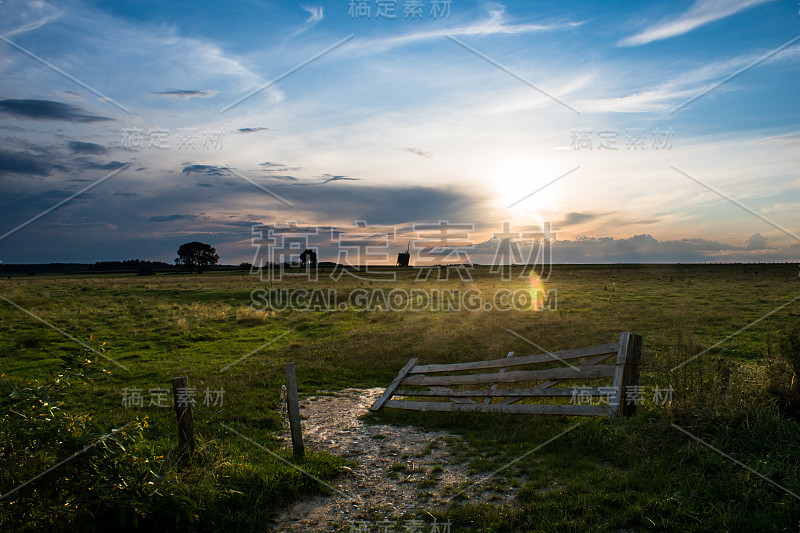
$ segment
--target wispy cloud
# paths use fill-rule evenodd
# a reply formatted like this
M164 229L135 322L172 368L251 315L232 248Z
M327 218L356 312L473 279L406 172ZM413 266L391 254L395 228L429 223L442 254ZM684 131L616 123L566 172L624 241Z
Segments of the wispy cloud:
M498 34L520 34L547 31L570 29L580 26L584 22L561 21L546 23L514 23L506 17L504 6L489 10L487 18L476 22L459 26L441 27L434 30L429 30L407 33L401 35L371 40L367 43L355 42L351 46L365 47L370 51L380 51L400 46L447 36L482 36Z
M622 39L618 44L622 46L637 46L660 40L682 35L707 24L728 17L741 11L760 4L773 1L774 0L696 0L689 10L676 18L664 19L636 34Z
M70 151L74 154L85 154L98 155L107 153L107 148L101 145L94 143L78 141L69 141L67 145Z
M218 93L218 91L212 90L198 90L176 89L166 89L168 90L150 93L156 96L171 97L182 99L197 98L207 98L212 97Z
M174 215L152 216L149 219L149 221L154 222L166 222L178 220L191 219L196 219L197 217L196 215L180 214L172 214Z
M227 171L227 167L201 164L188 164L182 169L182 173L189 175L193 173L203 174L213 176L227 176L231 175Z
M317 23L324 18L324 10L322 6L301 6L303 10L307 11L310 15L308 19L306 20L306 24L312 25Z
M357 178L349 177L345 175L338 175L324 174L320 177L323 185L324 184L334 181L358 181L362 178Z
M263 162L258 165L266 168L262 169L267 172L292 172L302 170L302 167L292 167L285 165L281 163L271 162Z
M0 32L7 37L11 37L20 34L36 30L51 22L60 18L64 14L62 10L43 1L5 0L3 7L5 8L2 13L2 22L0 22Z
M305 32L319 23L324 17L324 8L321 6L309 6L301 5L300 7L304 10L309 13L309 16L303 24L288 35L288 39L291 39Z
M405 148L405 151L423 158L432 159L434 156L434 154L428 151L416 148L412 148L408 147L410 148Z
M657 85L642 88L624 96L612 96L577 102L577 106L588 111L609 112L661 112L671 110L676 105L713 87L718 81L727 77L756 60L763 57L763 52L755 52L705 64L700 67L675 75L670 79ZM793 45L766 60L763 64L770 64L782 61L793 60L800 56L800 45ZM732 85L721 87L718 91L731 90Z

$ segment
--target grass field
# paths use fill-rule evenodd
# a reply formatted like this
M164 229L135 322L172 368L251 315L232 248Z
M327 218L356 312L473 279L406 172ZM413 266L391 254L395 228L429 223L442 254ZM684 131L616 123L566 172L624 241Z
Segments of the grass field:
M476 471L489 473L579 423L574 429L486 482L519 488L515 505L472 504L469 497L459 498L447 509L431 510L434 517L451 520L454 531L799 531L800 519L800 425L780 407L767 385L783 377L779 343L800 316L798 265L556 266L544 286L556 296L551 310L403 311L258 311L250 308L253 289L334 288L341 294L362 289L464 289L490 294L501 288L526 289L528 280L503 281L483 267L474 269L472 281L417 282L409 272L393 283L345 276L336 283L324 275L315 283L294 275L269 283L241 272L140 276L29 276L0 281L0 371L4 375L0 490L3 494L115 429L131 423L118 438L109 439L0 501L0 520L4 530L86 527L233 530L262 529L282 504L326 489L226 428L231 428L288 460L281 416L277 412L285 362L296 362L301 395L352 387L385 387L412 356L424 363L469 361L538 352L508 329L551 351L616 341L623 330L644 336L641 385L674 389L671 406L645 401L631 419L613 419L379 412L368 419L451 430L466 439L454 453ZM170 378L186 374L197 393L195 416L200 449L191 467L181 468L175 460L176 433L172 408L149 406L151 389L170 389ZM323 452L311 452L299 464L324 481L340 476L344 460ZM144 406L122 406L125 389L142 389ZM206 391L224 391L222 405L204 404ZM674 367L709 348L708 352L671 372ZM683 431L687 431L730 457L723 456ZM38 387L49 387L50 399L43 400Z

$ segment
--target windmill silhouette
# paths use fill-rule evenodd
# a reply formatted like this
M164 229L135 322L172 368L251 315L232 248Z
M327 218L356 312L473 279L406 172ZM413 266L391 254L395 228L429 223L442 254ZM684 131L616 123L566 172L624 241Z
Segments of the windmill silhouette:
M409 267L410 257L410 241L409 241L406 252L401 252L398 254L396 266L405 267Z

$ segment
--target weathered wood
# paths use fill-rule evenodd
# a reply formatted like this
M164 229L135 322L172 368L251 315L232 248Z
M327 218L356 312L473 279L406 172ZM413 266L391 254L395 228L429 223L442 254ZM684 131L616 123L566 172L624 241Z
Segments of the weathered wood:
M546 379L591 379L613 377L615 372L615 367L611 365L596 365L585 367L559 368L525 371L514 371L503 373L481 374L446 376L427 376L417 375L407 377L402 381L402 385L421 385L425 386L438 385L462 385L501 382L505 383L510 382L539 380Z
M429 388L430 390L425 392L431 392L436 396L448 397L453 401L457 403L476 403L472 400L467 398L460 397L456 397L459 395L452 395L455 391L447 387L434 386ZM396 390L394 396L398 394Z
M638 385L638 367L641 354L641 337L623 332L619 343L615 343L515 358L511 352L503 359L465 363L415 366L417 359L411 359L371 409L376 410L385 407L425 411L502 412L536 414L553 414L587 416L626 414L632 409L623 409L627 386ZM532 405L514 403L529 397L556 398L571 398L577 395L581 398L592 397L607 401L602 405L593 405L553 403ZM508 370L514 367L579 358L588 358L577 366L530 370ZM613 386L596 387L580 386L573 387L557 386L566 380L587 380L613 377ZM529 381L545 381L526 388L502 389L499 384ZM494 373L443 375L436 373L473 371L483 369L499 369ZM454 385L490 385L482 389L452 390ZM410 398L441 398L445 401L412 400L395 400L394 396ZM615 355L615 364L599 364ZM430 390L413 390L419 385ZM492 398L503 399L491 404Z
M296 458L302 458L304 455L304 448L302 440L302 435L297 384L295 363L286 363L287 409L289 417L293 453Z
M382 407L386 401L390 399L396 389L407 375L414 367L418 361L418 358L411 358L408 362L401 370L395 379L384 392L382 396L372 405L371 410L376 411Z
M172 378L172 383L175 411L177 419L179 441L178 450L178 461L182 463L190 460L195 448L195 431L193 419L192 408L193 396L189 384L187 376Z
M621 394L624 401L621 401L621 414L626 417L633 416L636 412L638 402L634 400L628 401L630 397L628 387L638 387L639 383L639 365L641 357L643 338L638 335L630 334L630 342L629 349L623 369L622 386L623 394Z
M606 358L618 352L618 343L611 343L596 346L573 349L550 353L475 362L444 364L421 365L414 368L408 373L412 375L421 374L477 370L499 368L504 368L579 358L603 354L607 354Z
M394 397L400 396L417 397L443 397L455 399L469 397L481 398L508 397L571 397L576 389L580 389L581 394L587 394L598 397L606 395L601 394L611 388L596 387L578 387L570 388L566 387L552 388L546 388L532 387L534 388L510 389L466 390L458 390L456 391L448 389L449 392L407 390L399 389L395 391Z
M580 365L579 368L596 365L608 358L608 355L601 355L588 360ZM563 379L557 379L536 385L535 389L543 389L555 386L566 380ZM512 397L497 403L504 405L510 405L520 400L520 397Z
M613 382L613 387L618 390L617 395L616 403L614 406L615 415L621 414L621 407L624 401L624 392L623 379L625 363L629 349L630 337L630 333L626 332L622 332L620 336L619 347L615 364L615 370Z
M390 400L385 403L385 407L425 411L456 411L489 412L502 412L528 414L583 416L599 416L612 414L612 409L608 406L566 405L509 405L491 404L487 405L479 404L458 404L450 402L437 402Z
M497 389L499 384L497 383L493 383L489 389L493 391ZM491 397L487 397L484 401L484 405L487 405L491 403ZM514 357L513 356L514 352L512 351L507 354L506 359ZM499 373L503 373L506 371L506 367L505 367L501 369L500 368Z

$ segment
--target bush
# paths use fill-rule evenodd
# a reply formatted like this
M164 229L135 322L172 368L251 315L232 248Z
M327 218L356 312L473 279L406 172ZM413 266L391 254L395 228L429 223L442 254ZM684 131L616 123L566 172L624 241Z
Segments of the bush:
M779 354L773 353L772 342L768 346L766 392L776 401L777 405L784 415L800 418L800 319L781 333L778 342Z
M65 356L59 371L53 373L45 383L27 381L19 383L0 375L0 487L3 491L0 507L0 522L6 531L63 530L103 530L110 527L132 529L165 506L170 508L170 517L175 520L176 507L191 507L190 503L180 502L177 506L167 498L157 501L150 498L159 480L147 455L140 455L143 431L147 426L147 421L134 420L116 432L111 421L101 420L92 413L69 413L64 408L68 393L78 382L88 387L96 377L106 373L101 363L85 356Z
M791 375L788 386L788 395L795 400L800 400L800 320L798 320L785 332L781 340L780 346L781 356L791 371Z

